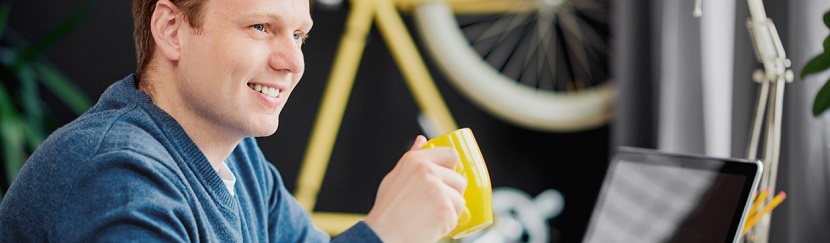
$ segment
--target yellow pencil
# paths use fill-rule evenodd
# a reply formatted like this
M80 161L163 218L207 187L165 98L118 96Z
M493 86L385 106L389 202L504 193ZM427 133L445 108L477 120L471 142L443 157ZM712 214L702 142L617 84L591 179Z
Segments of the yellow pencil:
M766 205L757 213L748 219L743 229L742 234L744 234L751 228L763 217L777 207L786 197L786 192L781 191L774 197L770 203Z
M759 208L760 204L765 200L770 190L771 189L767 188L766 189L761 191L761 192L755 199L752 206L751 207L747 216L747 220L748 219L755 215L755 213Z

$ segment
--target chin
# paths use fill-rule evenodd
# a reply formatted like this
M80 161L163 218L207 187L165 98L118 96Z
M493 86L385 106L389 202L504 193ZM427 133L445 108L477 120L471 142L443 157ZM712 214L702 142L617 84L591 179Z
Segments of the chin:
M265 127L261 127L252 132L254 138L255 137L265 137L273 135L276 131L278 127L278 123L276 123L271 126Z

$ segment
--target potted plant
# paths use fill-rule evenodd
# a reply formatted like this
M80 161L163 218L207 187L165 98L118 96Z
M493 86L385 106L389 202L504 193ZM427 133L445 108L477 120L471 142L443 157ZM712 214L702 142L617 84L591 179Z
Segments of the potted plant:
M11 1L1 1L0 7L0 165L0 201L19 170L28 157L53 130L60 126L61 122L51 115L55 109L66 109L51 106L42 99L41 89L49 91L48 95L53 95L69 109L79 115L91 106L91 100L65 76L42 56L45 49L61 38L79 22L93 6L91 1L77 11L40 39L29 42L14 34L7 24L11 6Z
M800 74L800 77L803 79L807 76L823 72L824 71L830 69L830 34L823 42L823 52L812 59L806 64ZM815 97L812 109L813 116L818 116L829 108L830 108L830 78L823 85ZM830 10L823 15L823 21L826 27L830 28Z

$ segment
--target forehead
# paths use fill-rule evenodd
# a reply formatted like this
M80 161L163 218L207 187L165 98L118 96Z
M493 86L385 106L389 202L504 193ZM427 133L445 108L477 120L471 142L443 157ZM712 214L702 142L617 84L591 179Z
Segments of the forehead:
M310 21L311 19L310 15L309 0L208 0L205 9L208 15L218 15L230 17L239 17L253 15L261 15L277 17L285 20Z

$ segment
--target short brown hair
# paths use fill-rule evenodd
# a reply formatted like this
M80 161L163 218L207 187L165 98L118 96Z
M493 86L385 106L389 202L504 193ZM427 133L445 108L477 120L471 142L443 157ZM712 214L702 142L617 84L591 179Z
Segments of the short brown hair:
M159 0L133 0L133 4L132 8L134 21L134 34L137 63L137 67L136 72L140 79L144 77L147 68L153 56L155 45L151 30L151 20L156 4ZM203 7L207 0L170 0L170 2L177 6L180 12L184 14L184 19L189 25L196 29L201 28L204 14Z

